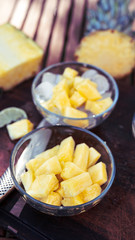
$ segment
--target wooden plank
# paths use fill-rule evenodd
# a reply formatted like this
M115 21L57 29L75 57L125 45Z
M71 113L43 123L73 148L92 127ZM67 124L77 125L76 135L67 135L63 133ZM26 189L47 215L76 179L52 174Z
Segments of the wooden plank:
M68 40L65 53L65 61L68 61L73 59L73 56L76 48L80 39L80 37L82 29L83 19L85 8L86 1L82 0L74 0L74 4L72 14L69 30L68 36Z
M46 50L48 43L52 28L52 27L56 13L57 6L58 4L58 0L46 0L44 7L43 12L38 29L36 37L36 42L45 50Z
M26 16L27 16L27 12L30 5L31 0L19 0L16 5L13 16L12 17L10 21L10 23L20 29L21 29L22 26Z
M50 44L49 53L47 61L47 65L50 65L61 61L62 53L64 45L65 38L67 25L69 12L71 5L72 1L71 0L65 1L66 0L61 0L59 3L57 14L57 16L55 24L53 31L53 33Z
M0 0L0 24L4 24L4 23L8 22L11 16L15 6L16 0L9 0L11 1L7 0Z
M33 1L32 1L30 9L24 25L23 28L23 32L29 36L29 37L34 38L34 36L36 33L38 25L38 23L40 19L42 9L43 5L43 0L35 0Z

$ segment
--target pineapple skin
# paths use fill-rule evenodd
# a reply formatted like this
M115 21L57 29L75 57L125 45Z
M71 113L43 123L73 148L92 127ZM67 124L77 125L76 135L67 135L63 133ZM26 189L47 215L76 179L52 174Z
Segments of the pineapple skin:
M4 89L6 91L11 89L25 80L35 75L37 71L38 71L42 60L43 54L43 50L31 39L24 34L24 33L17 29L13 26L9 24L4 24L0 26L0 87Z

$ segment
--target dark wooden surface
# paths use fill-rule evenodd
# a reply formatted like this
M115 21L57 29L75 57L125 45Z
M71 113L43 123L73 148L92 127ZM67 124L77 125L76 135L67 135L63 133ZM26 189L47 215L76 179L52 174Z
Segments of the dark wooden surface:
M0 206L0 240L5 239L44 239L60 240L73 239L84 240L82 239L101 240L134 240L135 232L135 139L133 138L131 125L133 114L135 111L135 86L131 85L130 77L118 82L119 90L120 94L118 104L109 118L100 126L92 130L96 134L106 141L114 156L117 170L115 180L110 190L100 204L86 212L80 215L71 217L55 217L46 215L38 212L27 205L15 189L3 202ZM0 23L9 22L21 29L28 35L34 39L44 50L44 58L43 67L61 61L72 60L74 51L82 35L85 22L86 9L89 5L89 1L81 0L59 0L36 0L32 1L28 0L0 0ZM30 120L33 121L35 128L42 118L37 111L32 101L31 92L31 84L33 79L29 79L28 81L21 84L8 92L4 92L0 100L0 110L12 106L20 107L26 111ZM11 152L16 142L9 139L6 128L0 128L0 177L9 165L9 160ZM132 73L132 81L134 78L134 73ZM9 234L7 230L13 232Z

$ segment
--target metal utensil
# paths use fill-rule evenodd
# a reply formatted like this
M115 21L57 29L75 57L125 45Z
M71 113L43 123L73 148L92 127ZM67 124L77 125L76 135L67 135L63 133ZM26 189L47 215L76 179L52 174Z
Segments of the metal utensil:
M10 170L9 166L4 173L0 178L0 203L11 191L12 190L14 189L14 183L11 176ZM50 124L47 123L45 119L42 119L42 120L37 127L38 128L45 126L49 126ZM31 146L31 142L26 149L27 149L28 151Z
M134 113L132 121L132 132L135 139L135 113Z

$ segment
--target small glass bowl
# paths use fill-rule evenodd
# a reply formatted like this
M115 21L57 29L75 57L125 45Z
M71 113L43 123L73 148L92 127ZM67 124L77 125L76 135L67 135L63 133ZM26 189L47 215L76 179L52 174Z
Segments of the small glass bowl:
M42 212L50 215L61 216L70 216L79 214L84 212L96 205L97 205L106 194L110 188L114 180L115 174L115 164L113 156L111 152L106 143L93 133L87 130L76 127L70 126L51 126L49 127L45 127L36 129L31 132L23 137L15 146L12 153L10 160L10 165L11 175L13 179L15 186L26 201L29 204L34 208ZM72 136L76 144L85 143L90 147L95 147L97 151L101 153L100 161L102 161L106 164L107 174L108 178L106 183L102 185L102 191L100 195L96 198L86 203L80 205L72 206L57 206L46 204L42 202L35 199L28 194L26 192L23 187L21 183L20 175L25 171L25 165L29 160L33 158L38 154L60 143L64 138L69 137L67 136Z
M39 72L33 81L32 86L32 95L33 101L37 109L50 125L71 125L83 128L91 129L99 125L100 124L110 115L116 104L118 99L119 93L118 87L113 77L103 70L95 66L83 63L72 61L74 62L65 62L52 65ZM48 110L42 106L38 95L36 91L36 87L41 83L43 75L48 72L55 74L63 74L65 68L67 68L68 67L73 68L79 72L79 76L80 76L85 72L88 70L96 70L98 74L100 74L106 78L109 85L109 89L107 90L105 94L110 94L113 101L112 105L105 111L99 114L95 115L91 113L87 118L76 118L66 117L62 115L54 113L54 112Z

